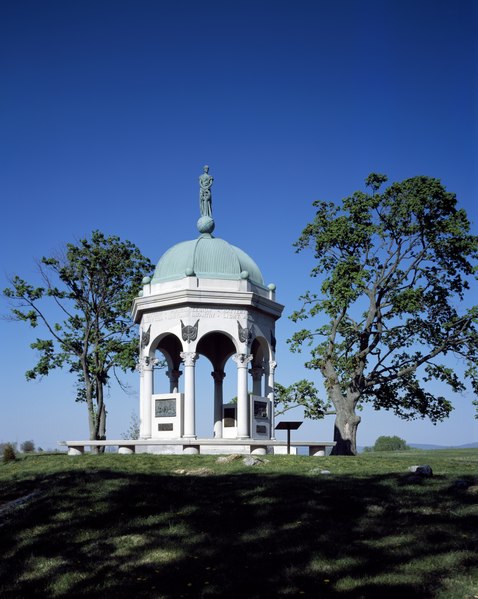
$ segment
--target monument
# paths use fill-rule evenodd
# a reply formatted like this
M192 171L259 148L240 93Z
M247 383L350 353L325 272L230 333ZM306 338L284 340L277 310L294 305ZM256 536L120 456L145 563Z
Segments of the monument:
M164 253L157 264L153 277L143 278L143 288L133 305L133 319L140 327L140 355L138 367L140 378L140 439L151 440L156 451L184 451L187 443L188 452L218 452L225 453L229 440L233 451L239 451L243 442L246 453L250 451L249 441L263 441L265 447L274 437L275 324L284 307L275 300L275 284L266 286L260 269L248 254L224 240L213 236L215 225L212 209L212 178L206 165L199 179L199 200L200 216L197 222L199 236L195 239L178 243ZM196 362L200 357L211 362L211 388L207 395L214 404L214 419L211 439L196 439ZM232 360L237 368L237 404L225 404L223 400L223 382L227 360ZM167 364L166 389L154 379L154 369L161 357Z
M276 365L276 348L275 325L284 308L275 300L275 284L265 285L261 271L252 258L238 247L212 235L215 228L212 209L212 178L206 165L199 179L199 218L196 223L199 235L196 239L181 242L168 249L159 260L152 277L145 277L138 297L134 300L132 314L135 323L139 324L140 438L116 440L71 440L60 442L68 447L68 455L81 455L87 446L118 446L118 453L152 452L159 453L256 453L291 451L291 446L308 447L309 455L322 456L335 442L309 441L290 441L290 430L297 428L298 422L274 423L274 380ZM211 376L209 389L202 389L202 402L209 401L213 406L210 438L198 438L196 428L196 363L199 358L211 362ZM235 383L237 402L224 403L223 382L229 360L236 367ZM287 443L274 437L275 428L288 430ZM162 360L167 363L166 378L162 369L157 368ZM262 238L257 243L267 243Z

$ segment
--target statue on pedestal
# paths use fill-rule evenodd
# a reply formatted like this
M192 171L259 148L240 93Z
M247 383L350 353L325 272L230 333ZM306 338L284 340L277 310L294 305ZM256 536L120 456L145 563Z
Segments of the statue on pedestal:
M201 217L207 216L212 218L212 199L211 188L213 181L213 177L209 173L209 168L206 164L203 168L204 172L199 178L200 190L200 211Z

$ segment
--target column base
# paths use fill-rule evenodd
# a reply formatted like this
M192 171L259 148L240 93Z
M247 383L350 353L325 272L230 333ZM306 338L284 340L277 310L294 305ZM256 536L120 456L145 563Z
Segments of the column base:
M68 450L68 455L73 455L75 456L84 454L84 447L69 447Z
M126 455L133 454L135 453L135 449L134 446L120 445L118 449L118 454L122 454Z
M183 446L183 454L190 455L196 455L200 454L199 445L185 445L187 446Z
M251 448L251 454L254 455L266 455L267 453L267 446L256 446L253 448Z

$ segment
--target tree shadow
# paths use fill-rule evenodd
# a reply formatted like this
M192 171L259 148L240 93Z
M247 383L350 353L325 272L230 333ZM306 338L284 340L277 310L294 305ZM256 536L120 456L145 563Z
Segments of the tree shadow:
M382 598L386 594L405 594L407 599L435 597L448 578L477 569L476 549L478 514L475 498L450 488L449 479L436 477L416 485L403 476L306 476L276 475L260 472L200 476L116 473L106 469L58 473L44 478L42 487L45 492L4 522L0 531L0 588L2 597L80 597L95 596L175 598L184 597L347 597ZM23 484L22 492L31 486Z

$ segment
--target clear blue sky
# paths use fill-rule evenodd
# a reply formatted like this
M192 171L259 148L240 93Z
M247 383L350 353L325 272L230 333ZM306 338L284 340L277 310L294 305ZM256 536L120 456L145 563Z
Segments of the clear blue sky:
M313 199L338 200L363 186L363 179L372 171L386 173L392 181L423 174L440 178L469 214L477 234L478 154L477 150L478 4L470 0L385 0L379 1L267 0L215 1L107 0L58 1L4 0L0 7L0 123L1 265L2 289L12 273L34 278L36 259L97 229L134 241L155 263L172 244L195 237L198 212L197 178L206 162L214 178L215 234L244 249L258 262L267 282L277 283L277 299L287 306L278 327L278 379L283 385L308 375L302 366L306 356L290 355L285 339L295 330L287 317L298 305L298 295L314 283L308 278L312 257L294 253L292 244L313 214ZM71 376L57 371L41 382L25 382L24 372L36 362L29 344L37 334L22 324L1 321L0 390L0 441L33 439L41 447L54 447L58 439L87 437L86 407L75 403ZM470 393L453 398L457 409L446 423L434 426L422 421L407 424L387 414L365 411L359 431L359 445L372 444L377 436L397 434L412 443L461 444L478 440L478 421L474 420ZM110 438L116 438L128 428L131 412L137 409L137 376L126 377L132 389L129 397L113 386L108 402ZM302 425L302 437L331 439L333 422L331 418ZM198 411L200 434L210 434L213 407L204 397ZM209 377L209 366L203 357L202 373ZM8 312L3 299L0 312Z

